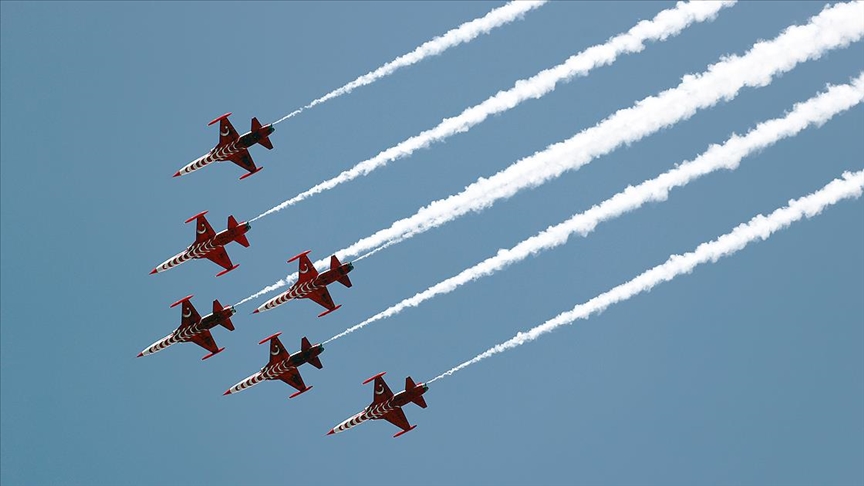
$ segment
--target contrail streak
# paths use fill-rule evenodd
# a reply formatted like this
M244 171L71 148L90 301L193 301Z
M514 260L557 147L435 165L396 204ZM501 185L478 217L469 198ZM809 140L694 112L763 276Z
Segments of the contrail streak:
M622 145L632 143L694 115L697 111L734 98L743 87L761 87L770 84L775 76L789 71L801 62L819 58L829 50L846 46L864 36L864 2L853 2L827 7L805 25L789 27L773 40L757 42L745 55L726 57L699 75L686 75L678 86L642 100L631 107L620 110L596 125L530 156L521 159L489 178L480 178L458 194L433 202L417 211L413 216L395 222L388 228L360 240L338 253L345 258L361 254L385 244L392 244L412 237L469 213L482 211L501 199L509 198L521 190L538 186L569 171L578 169L595 158L608 154Z
M743 158L772 145L783 138L792 137L812 125L820 126L837 114L856 106L864 100L864 72L850 84L832 86L825 92L795 106L786 116L761 123L743 136L734 135L721 145L713 145L705 152L693 160L684 163L655 178L630 187L601 203L506 250L500 250L497 254L389 308L330 338L324 344L343 337L376 321L393 316L410 307L416 307L435 296L451 292L467 283L497 272L532 255L565 244L574 232L586 237L598 224L639 208L648 202L657 202L666 200L671 189L681 187L702 176L721 169L735 170Z
M610 306L646 291L663 282L669 281L682 274L692 272L698 265L716 261L721 258L735 253L754 241L766 239L776 232L805 217L810 218L820 213L823 209L844 199L860 197L864 188L864 170L853 173L845 172L842 179L836 179L817 192L799 199L790 201L788 206L780 208L767 216L759 215L717 239L700 245L694 251L681 255L673 255L664 263L648 270L635 278L604 293L525 332L520 332L514 337L439 375L426 383L431 383L494 355L532 341L561 326L572 323L578 319L586 319L593 314L601 312Z
M470 212L479 212L493 205L497 200L509 198L522 189L536 187L569 171L578 169L595 158L609 153L624 144L632 143L694 115L698 110L714 106L722 100L729 101L745 86L760 87L770 84L776 75L790 71L800 62L818 58L830 50L847 46L864 36L864 3L859 1L828 6L805 25L790 26L773 40L757 42L744 56L728 56L698 75L686 75L678 86L637 102L634 106L620 110L592 127L532 155L519 160L507 168L488 178L480 178L460 193L431 203L417 211L413 216L394 222L389 228L381 230L336 253L341 260L363 254L384 245L392 245L450 221ZM284 279L249 298L254 298L296 280L296 274ZM315 266L326 265L326 261L318 261Z
M547 0L536 1L512 1L501 7L492 10L483 17L464 23L440 36L428 41L409 53L401 56L392 61L317 99L274 122L274 125L293 117L310 108L334 98L350 93L356 88L370 84L384 77L388 76L397 70L417 63L431 56L439 55L448 49L470 41L483 34L487 34L494 29L505 25L522 18L524 14L545 4Z
M409 156L415 151L459 133L465 132L495 114L501 113L515 107L525 100L539 98L554 90L560 82L566 82L577 76L587 75L594 68L613 63L619 55L643 51L647 41L661 41L678 34L693 23L713 19L722 8L733 5L735 1L709 2L679 2L675 8L662 11L649 21L641 21L627 32L609 39L606 43L594 46L569 58L563 63L543 71L530 78L517 81L511 89L500 92L481 103L466 109L457 116L445 119L434 128L425 131L381 152L374 157L361 162L331 179L327 180L257 216L253 221L293 205L307 198L369 173L389 162Z

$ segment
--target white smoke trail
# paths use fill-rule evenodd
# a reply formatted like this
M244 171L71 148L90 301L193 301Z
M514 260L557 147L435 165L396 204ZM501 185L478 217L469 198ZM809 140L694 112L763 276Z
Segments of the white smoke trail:
M686 75L678 86L642 100L632 107L620 110L596 125L530 156L520 160L489 178L480 178L460 193L431 203L410 217L394 222L389 228L381 230L335 253L343 260L375 249L383 245L392 245L457 218L471 211L479 212L493 205L497 200L508 198L522 189L536 187L570 170L576 170L597 157L607 154L624 144L632 143L690 117L699 110L713 106L723 100L730 101L744 86L761 87L770 84L776 75L790 71L800 62L818 58L830 50L847 46L864 36L864 3L857 1L827 7L806 24L789 27L773 40L757 42L745 55L726 57L699 75ZM297 279L294 274L249 297L255 298ZM315 266L326 265L326 261L318 261Z
M775 76L789 71L801 62L818 58L830 50L846 46L864 36L864 2L851 2L827 7L805 25L789 27L773 40L757 42L744 56L728 56L699 75L686 75L678 86L642 100L631 107L620 110L591 128L586 129L565 141L554 144L541 151L520 160L489 178L480 178L458 194L433 202L417 211L413 216L395 222L388 228L360 240L338 253L345 258L358 255L385 244L404 240L472 212L482 211L501 199L509 198L521 190L538 186L571 170L576 170L596 158L609 153L624 144L632 143L694 115L697 111L734 98L744 86L761 87L770 84Z
M702 176L720 169L735 170L744 157L772 145L781 139L794 136L811 125L820 126L836 115L864 101L864 72L850 84L832 86L825 92L795 106L786 116L761 123L744 136L734 135L721 145L713 145L701 155L655 178L628 188L585 212L575 215L563 223L553 226L507 250L500 250L497 254L389 308L330 338L324 344L343 337L376 321L393 316L410 307L416 307L435 296L451 292L465 284L497 272L532 255L565 244L574 232L586 237L598 224L639 208L648 202L657 202L666 200L671 189L681 187Z
M836 179L817 192L797 200L791 200L788 206L776 210L767 217L760 214L726 234L713 241L701 244L692 252L681 255L673 255L664 263L646 271L635 278L604 293L525 332L520 332L514 337L439 375L426 383L431 383L494 355L530 342L559 327L579 319L586 319L593 314L601 312L610 306L646 291L663 282L669 281L682 274L689 273L700 264L715 262L722 257L736 253L753 241L766 239L776 232L805 217L810 218L820 213L823 209L844 199L860 197L864 188L864 170L853 173L845 172L842 179Z
M709 2L696 1L688 3L680 2L674 8L662 11L649 21L641 21L626 33L613 37L603 44L597 45L569 58L563 63L543 71L530 78L517 81L511 89L500 92L481 103L466 109L457 116L445 119L436 127L425 131L381 152L374 157L361 162L333 178L323 182L259 215L253 221L293 205L307 198L369 173L389 162L409 156L415 151L459 133L466 132L492 115L501 113L515 107L525 100L539 98L554 90L560 82L566 82L577 76L586 75L594 68L613 63L619 55L643 51L647 41L665 40L669 37L677 35L692 23L713 19L722 8L733 5L735 1Z
M299 114L305 110L334 98L350 93L356 88L370 84L393 73L397 70L417 63L428 57L438 55L451 48L471 41L483 34L487 34L494 29L520 19L528 12L545 4L547 0L526 1L512 1L501 7L492 10L483 17L464 23L440 36L428 41L409 53L401 56L390 62L319 98L281 118L272 124L277 124Z

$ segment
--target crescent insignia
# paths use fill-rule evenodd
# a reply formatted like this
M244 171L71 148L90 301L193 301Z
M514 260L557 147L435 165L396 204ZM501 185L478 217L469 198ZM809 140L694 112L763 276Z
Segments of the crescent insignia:
M301 265L299 272L302 273L307 273L309 270L306 264L305 263Z
M224 127L224 131L220 132L222 136L226 136L230 135L231 132L229 127L227 125Z
M202 222L200 229L196 232L199 234L203 234L207 231L206 224L205 226Z
M187 308L186 308L182 315L183 315L184 318L188 318L191 317L192 313L191 309Z
M274 344L271 350L271 355L275 355L279 354L280 351L278 345L276 345Z
M378 395L383 394L384 392L384 388L383 384L379 384L379 385L380 386L376 387L375 394Z

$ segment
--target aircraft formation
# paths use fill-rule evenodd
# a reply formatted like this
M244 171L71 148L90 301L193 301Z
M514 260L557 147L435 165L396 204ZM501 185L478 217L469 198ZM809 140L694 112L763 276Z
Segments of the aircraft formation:
M219 277L240 267L232 262L225 248L231 241L246 247L251 246L245 234L252 228L249 222L237 222L233 215L229 216L226 229L217 233L205 217L205 210L185 220L187 224L195 221L195 241L184 250L152 269L151 274L161 273L194 259L208 259L224 269L215 275ZM292 354L284 347L279 338L281 331L261 340L258 345L269 343L269 361L263 368L227 389L222 395L233 395L267 380L279 380L298 390L288 397L294 398L312 389L306 385L298 369L306 363L319 369L324 367L319 357L324 350L323 344L311 344L307 337L302 337L300 350ZM273 309L291 300L309 299L327 309L317 316L322 317L339 309L341 305L335 304L327 287L336 281L349 288L353 285L348 275L354 268L353 262L341 263L335 254L330 257L330 269L319 272L308 257L311 250L307 250L289 259L288 264L298 260L298 281L286 291L260 305L253 314ZM256 118L252 118L251 130L241 137L229 120L230 112L211 121L208 126L219 123L219 142L208 153L191 162L176 172L173 177L179 177L200 169L214 162L231 161L247 171L240 179L244 179L260 171L263 167L256 166L248 149L256 144L273 149L269 137L275 130L271 124L262 126ZM236 329L230 318L236 313L234 306L223 307L218 300L214 300L212 313L202 317L191 302L193 295L189 295L173 303L170 307L181 306L181 322L179 327L139 353L138 357L154 354L176 343L191 342L209 351L201 360L206 360L226 349L218 347L210 330L219 325L230 331ZM362 383L375 380L373 402L361 412L331 429L327 435L343 431L367 420L385 419L403 430L393 436L398 437L415 428L407 420L401 407L412 402L426 409L426 403L422 396L428 388L425 384L417 384L407 376L405 390L394 395L382 378L383 371Z

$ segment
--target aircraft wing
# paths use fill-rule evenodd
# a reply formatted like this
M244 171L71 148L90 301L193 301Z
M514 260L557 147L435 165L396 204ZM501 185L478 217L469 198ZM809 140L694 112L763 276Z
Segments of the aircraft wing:
M224 247L218 247L206 254L205 257L211 261L221 266L226 269L227 272L234 268L232 263Z
M389 412L388 412L381 417L391 423L407 432L412 429L412 428L405 415L401 407L400 408L396 408Z
M235 141L239 138L239 135L229 120L227 116L225 116L220 119L220 133L219 146L223 146Z
M199 243L205 241L214 237L216 233L204 215L204 213L196 215L196 238L195 243Z
M320 305L328 309L328 312L335 310L337 307L334 303L330 294L327 287L323 287L308 294L306 297L314 301Z
M200 315L188 299L182 302L181 315L181 322L180 329L183 329L200 321L201 319Z
M292 367L277 377L281 380L301 392L305 391L307 388L297 368Z
M191 337L191 341L214 354L218 353L220 351L213 338L209 330L206 330Z
M393 397L393 394L389 387L381 376L376 376L374 380L374 390L372 406L386 401ZM404 414L403 417L404 420Z
M290 359L290 354L284 347L278 337L270 337L270 359L268 365L272 366L283 361Z
M302 283L316 278L319 274L306 253L298 255L299 262L298 279L298 283ZM330 302L332 306L332 299L330 299L328 294L327 298ZM322 305L329 308L326 304L319 302Z
M258 168L256 167L252 158L247 149L243 149L236 154L232 155L229 159L230 160L237 165L246 170L251 174L257 172Z

